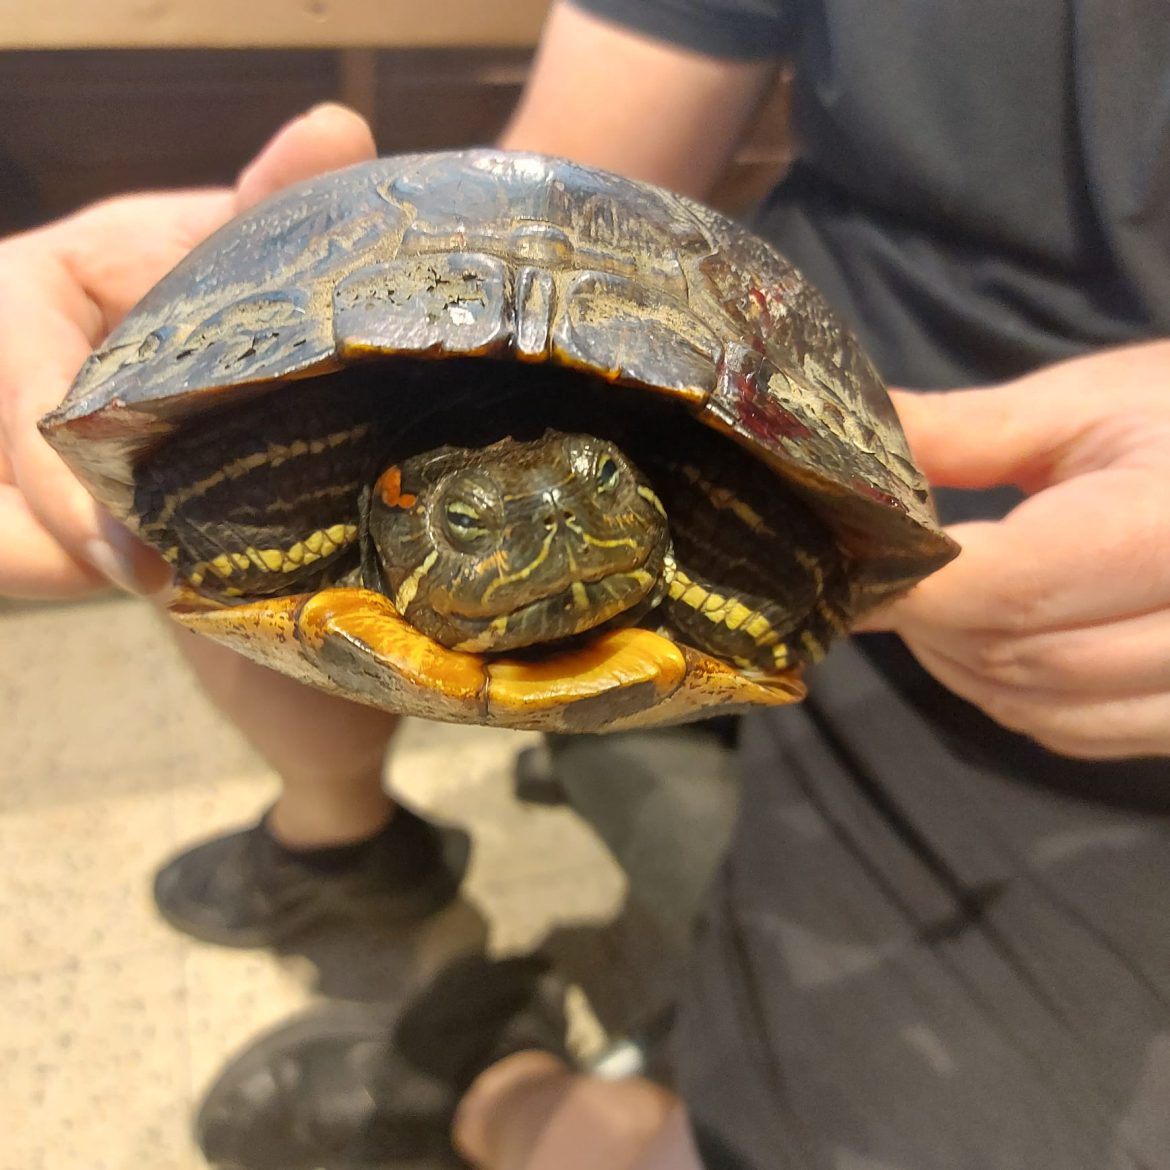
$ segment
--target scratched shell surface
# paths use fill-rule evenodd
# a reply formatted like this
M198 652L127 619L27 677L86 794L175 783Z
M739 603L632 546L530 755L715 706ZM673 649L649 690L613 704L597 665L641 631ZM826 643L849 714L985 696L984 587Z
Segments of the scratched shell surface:
M561 160L490 150L392 157L327 175L289 189L221 229L158 284L90 358L65 401L42 425L46 436L115 515L129 516L134 458L189 415L245 387L261 390L379 354L512 356L585 368L639 392L644 386L682 396L700 418L733 437L823 502L843 541L862 561L862 590L870 604L949 558L952 546L937 530L925 482L911 459L882 383L856 341L796 270L764 242L709 208L669 192Z

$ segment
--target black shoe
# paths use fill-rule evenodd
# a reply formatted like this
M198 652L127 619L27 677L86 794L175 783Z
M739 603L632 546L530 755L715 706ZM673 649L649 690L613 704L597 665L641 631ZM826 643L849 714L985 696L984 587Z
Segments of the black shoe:
M229 1064L206 1095L195 1124L197 1140L209 1164L222 1170L445 1170L466 1165L450 1146L450 1127L458 1101L478 1074L505 1055L537 1047L565 1057L564 989L541 961L529 958L493 962L475 955L447 968L393 1025L380 1007L358 1004L333 1004L312 1011L268 1034Z
M454 898L467 866L471 842L462 830L436 827L400 806L385 828L372 839L352 845L298 853L282 847L268 834L264 819L249 829L214 839L178 855L156 874L152 893L161 917L181 932L203 941L231 947L262 947L275 945L320 924L339 921L382 926L410 922L435 912Z
M549 806L560 806L567 803L567 795L562 781L558 773L546 740L536 745L522 749L517 756L513 777L514 795L519 802Z

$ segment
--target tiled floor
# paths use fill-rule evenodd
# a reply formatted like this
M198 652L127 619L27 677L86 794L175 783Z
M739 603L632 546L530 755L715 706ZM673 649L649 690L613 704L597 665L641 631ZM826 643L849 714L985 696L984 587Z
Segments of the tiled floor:
M319 995L388 1000L453 953L485 943L498 951L526 950L557 924L606 921L622 901L623 878L592 833L566 810L518 806L510 791L515 753L531 738L479 729L410 724L393 761L391 783L414 804L472 828L477 848L463 899L419 930L382 939L321 935L287 955L223 950L183 940L157 920L148 897L150 875L165 855L201 836L251 820L273 796L274 778L202 699L146 606L112 597L76 606L0 607L0 1170L194 1170L203 1164L188 1137L190 1110L227 1055Z

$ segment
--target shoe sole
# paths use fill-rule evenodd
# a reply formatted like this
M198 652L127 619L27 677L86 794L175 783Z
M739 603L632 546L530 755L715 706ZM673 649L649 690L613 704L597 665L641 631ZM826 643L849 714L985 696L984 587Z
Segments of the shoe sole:
M396 1018L396 1012L383 1006L356 1002L334 1002L309 1009L293 1020L279 1025L265 1033L228 1061L205 1094L193 1122L193 1136L214 1170L256 1170L254 1161L211 1161L204 1138L214 1115L231 1111L232 1087L269 1073L277 1059L290 1049L316 1040L377 1041L385 1039ZM470 1170L467 1164L452 1150L449 1158L440 1163L431 1158L396 1159L392 1161L358 1163L346 1158L313 1158L304 1165L315 1170Z

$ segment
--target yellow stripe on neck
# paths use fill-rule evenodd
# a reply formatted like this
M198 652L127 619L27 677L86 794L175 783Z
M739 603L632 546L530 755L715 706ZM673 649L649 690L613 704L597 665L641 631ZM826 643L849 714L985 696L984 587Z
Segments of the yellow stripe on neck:
M263 572L288 573L327 557L357 540L358 526L347 524L338 524L315 532L285 549L273 548L259 549L249 546L240 552L223 553L213 559L197 563L187 575L187 580L197 589L210 574L224 581L255 568Z

